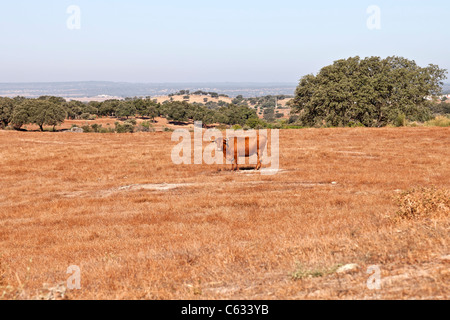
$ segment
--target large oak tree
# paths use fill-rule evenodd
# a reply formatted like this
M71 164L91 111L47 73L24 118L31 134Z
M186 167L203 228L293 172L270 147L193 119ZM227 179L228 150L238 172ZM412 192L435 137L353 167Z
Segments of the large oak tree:
M441 69L437 66L431 64L427 67L420 67L413 61L400 57L395 56L384 59L373 57L362 59L358 57L335 61L332 65L325 67L316 75L306 75L300 81L295 93L295 97L290 103L293 114L298 114L301 124L307 126L346 126L361 125L369 127L378 127L393 123L401 116L409 120L426 121L430 116L430 102L427 97L439 94L446 76L446 70Z

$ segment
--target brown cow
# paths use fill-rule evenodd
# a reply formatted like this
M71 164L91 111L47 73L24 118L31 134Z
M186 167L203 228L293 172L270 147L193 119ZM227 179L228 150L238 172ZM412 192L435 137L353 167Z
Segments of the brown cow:
M233 161L231 170L239 170L238 157L249 157L256 154L257 156L257 162L255 170L260 170L261 166L260 158L263 153L267 143L267 137L264 135L260 135L258 133L256 137L232 137L229 139L217 138L211 142L216 142L218 151L223 151L223 154L226 159ZM233 138L233 143L229 140Z

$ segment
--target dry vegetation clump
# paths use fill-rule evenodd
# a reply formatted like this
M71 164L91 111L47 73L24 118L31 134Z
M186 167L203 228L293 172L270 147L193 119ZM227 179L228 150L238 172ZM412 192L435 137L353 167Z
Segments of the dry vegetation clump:
M329 268L325 267L317 267L309 269L302 265L303 264L298 264L298 265L295 271L291 275L293 280L299 280L307 278L312 278L321 277L332 274L341 266L340 264L333 266Z
M428 188L426 187L422 187L418 188L415 188L402 192L397 198L399 209L397 213L398 217L406 219L431 218L445 216L447 217L450 213L450 190L446 189L439 189L435 187Z
M436 118L429 121L425 123L425 126L429 126L446 127L450 127L450 118L447 116L437 116Z

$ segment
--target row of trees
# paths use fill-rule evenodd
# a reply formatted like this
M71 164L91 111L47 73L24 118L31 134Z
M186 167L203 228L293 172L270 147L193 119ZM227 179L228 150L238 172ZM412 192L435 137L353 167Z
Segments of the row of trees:
M54 127L64 121L67 116L67 111L65 107L61 105L59 98L51 97L42 97L38 99L26 99L22 97L17 97L13 99L7 98L0 98L0 129L12 124L16 129L20 129L25 124L32 123L38 125L42 131L44 125L49 125Z
M223 94L219 94L215 92L208 92L200 90L198 90L194 92L191 94L196 95L202 95L209 96L213 98L226 97L228 97L228 95ZM169 94L169 97L177 96L178 95L185 96L190 97L188 96L192 93L191 92L190 90L181 90L177 92Z
M108 100L104 102L95 102L83 103L79 101L72 101L66 102L63 98L44 96L37 99L27 99L22 97L10 98L0 98L0 127L4 128L10 125L19 130L24 124L37 124L42 131L45 126L56 126L62 123L66 118L90 120L104 116L115 117L125 119L139 117L154 119L156 117L164 117L174 122L202 121L206 125L214 123L233 125L238 124L242 126L246 125L249 120L254 125L260 125L256 111L246 106L239 106L231 104L219 106L213 109L203 105L177 101L160 104L152 100L137 98L122 100Z
M317 75L307 75L301 79L295 93L295 97L290 104L292 108L291 112L298 115L299 124L305 126L354 126L379 127L395 123L399 117L412 121L426 121L430 119L432 102L427 98L440 94L447 72L434 64L424 68L419 66L413 61L400 57L394 57L383 59L379 57L371 57L363 59L356 57L345 60L338 60L331 65L323 68Z
M255 110L245 106L241 106L230 104L222 106L217 109L211 109L205 106L198 104L190 104L186 102L171 102L160 105L160 111L161 115L172 121L179 122L185 122L190 120L197 121L202 121L204 125L208 125L216 123L231 125L238 124L242 126L246 125L250 119L259 119Z

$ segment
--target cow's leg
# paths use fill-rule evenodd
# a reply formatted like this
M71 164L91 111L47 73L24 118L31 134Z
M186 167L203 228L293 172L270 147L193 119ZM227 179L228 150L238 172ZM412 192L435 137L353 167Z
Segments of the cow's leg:
M257 171L261 169L261 165L260 156L259 149L257 152L257 162L256 169Z
M237 171L239 170L238 161L239 154L238 149L238 140L239 139L235 138L234 143L234 154L235 170Z
M257 137L257 143L256 147L257 161L256 169L257 171L260 170L261 166L260 155L260 138L258 134Z

